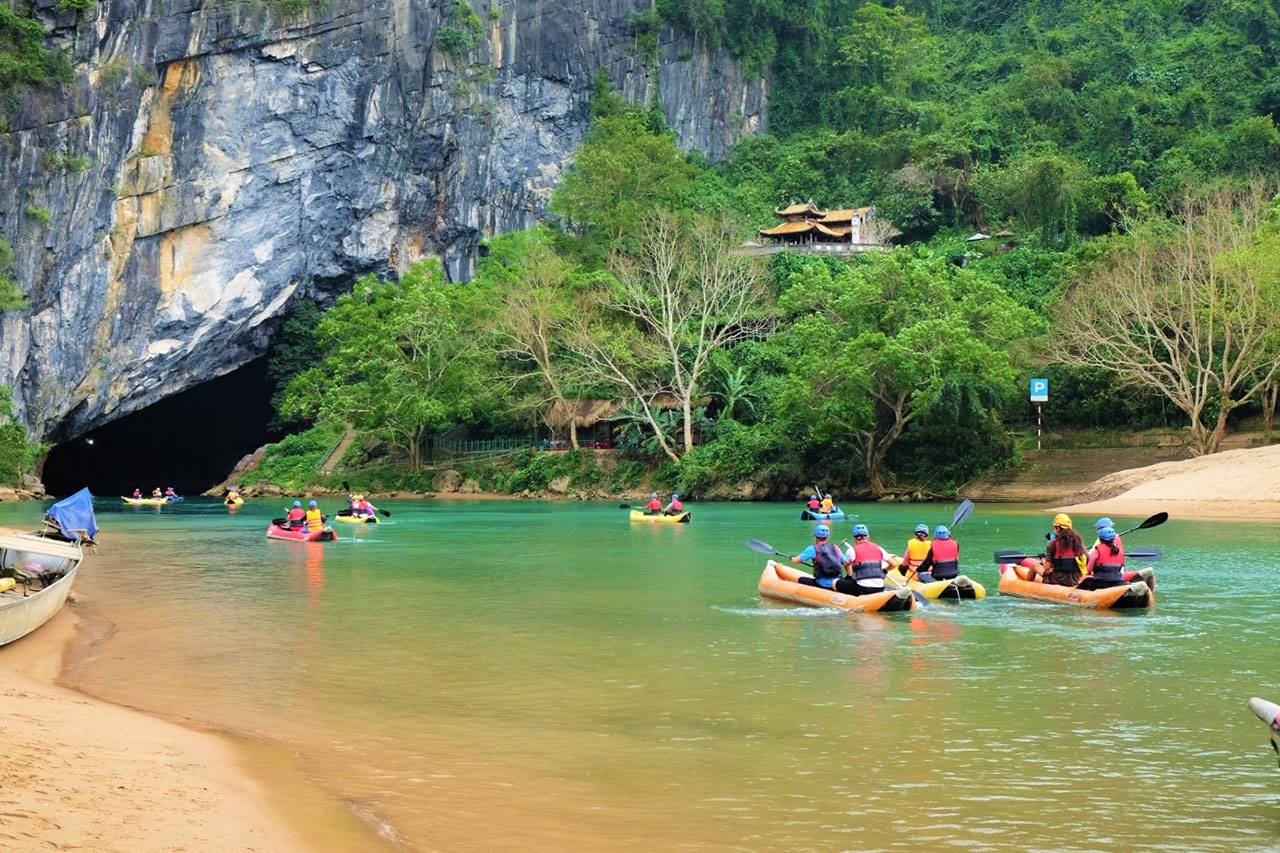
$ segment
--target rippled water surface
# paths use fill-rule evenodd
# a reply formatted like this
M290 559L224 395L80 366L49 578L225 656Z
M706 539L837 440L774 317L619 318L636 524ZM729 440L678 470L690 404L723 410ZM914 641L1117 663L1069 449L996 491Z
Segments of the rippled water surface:
M393 523L362 528L342 524L337 544L266 541L262 532L279 503L250 502L233 515L213 501L192 500L164 510L126 508L104 500L98 504L104 542L76 582L87 613L116 625L74 678L94 694L282 742L296 751L304 772L410 848L454 850L743 849L1262 849L1280 844L1280 775L1263 726L1244 707L1252 694L1280 698L1280 613L1273 525L1179 522L1128 536L1128 543L1163 546L1156 608L1144 613L1083 612L998 597L990 554L995 548L1039 548L1046 517L985 504L958 530L967 573L989 586L990 599L890 616L834 614L765 602L755 590L764 559L741 545L752 536L791 552L811 541L793 506L775 504L693 505L692 525L633 525L616 505L578 503L386 501ZM948 522L952 507L853 506L881 544L899 551L916 522ZM0 506L0 524L30 522L38 507Z

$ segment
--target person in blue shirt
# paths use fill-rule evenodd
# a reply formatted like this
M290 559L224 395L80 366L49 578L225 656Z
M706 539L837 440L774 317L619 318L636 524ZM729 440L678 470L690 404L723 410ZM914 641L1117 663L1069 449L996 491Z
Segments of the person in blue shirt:
M827 589L833 589L835 581L841 576L843 567L843 556L839 548L829 542L830 530L827 525L821 524L814 527L814 543L808 546L798 555L791 558L793 565L808 561L813 567L813 577L798 577L798 583L821 587Z

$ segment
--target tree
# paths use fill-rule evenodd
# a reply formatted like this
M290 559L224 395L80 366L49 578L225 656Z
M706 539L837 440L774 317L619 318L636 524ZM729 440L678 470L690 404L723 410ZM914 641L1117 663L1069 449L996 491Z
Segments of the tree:
M313 369L297 376L289 385L282 413L287 416L315 416L343 421L384 437L390 445L405 451L411 471L420 471L423 445L437 432L474 416L492 397L492 352L481 345L489 301L482 287L445 284L439 263L433 260L415 263L399 281L383 281L374 275L365 276L320 320L316 338L325 357L325 370Z
M1050 342L1052 357L1063 364L1103 368L1125 383L1147 388L1166 397L1188 417L1191 449L1197 456L1218 451L1230 413L1269 386L1280 368L1280 210L1273 208L1267 217L1267 194L1259 184L1244 192L1222 191L1198 198L1186 197L1175 220L1151 219L1128 223L1129 238L1089 274L1071 286L1058 310Z
M790 369L775 391L775 412L788 434L808 437L827 464L839 464L846 446L856 449L855 463L876 496L885 493L885 458L907 428L937 404L948 386L974 389L973 400L993 400L1010 393L1017 378L1007 350L1008 344L1039 329L1033 313L1017 305L993 283L937 258L918 257L903 249L888 254L863 256L841 271L815 263L794 274L791 286L780 299L780 309L787 320L772 344L782 348Z

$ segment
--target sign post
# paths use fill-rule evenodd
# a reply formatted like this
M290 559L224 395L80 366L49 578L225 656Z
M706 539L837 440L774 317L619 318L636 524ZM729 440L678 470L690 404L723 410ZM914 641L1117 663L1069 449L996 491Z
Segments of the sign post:
M1041 450L1042 424L1042 404L1048 400L1048 380L1044 378L1031 378L1030 383L1030 400L1037 404L1037 451Z

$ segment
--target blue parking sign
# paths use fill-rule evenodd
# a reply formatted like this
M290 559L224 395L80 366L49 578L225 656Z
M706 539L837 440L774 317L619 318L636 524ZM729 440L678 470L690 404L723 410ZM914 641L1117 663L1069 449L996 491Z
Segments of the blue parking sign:
M1030 402L1047 402L1048 398L1048 380L1045 378L1034 378L1030 380Z

